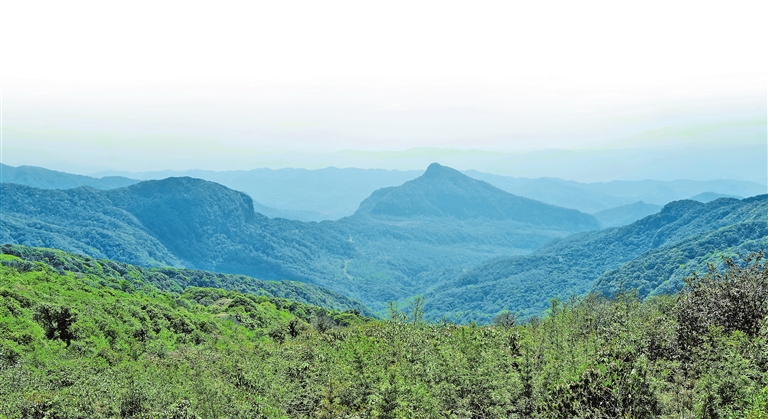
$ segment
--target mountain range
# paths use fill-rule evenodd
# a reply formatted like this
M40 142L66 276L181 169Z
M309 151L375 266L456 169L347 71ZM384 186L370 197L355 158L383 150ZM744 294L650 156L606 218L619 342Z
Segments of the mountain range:
M248 275L263 279L290 279L326 286L358 299L375 309L382 309L388 300L398 300L423 292L432 285L433 274L444 269L468 267L494 257L529 253L552 239L581 231L600 229L600 224L593 216L515 196L449 168L434 164L420 177L399 187L379 190L361 204L356 213L339 221L303 222L278 218L271 219L255 212L252 199L246 194L212 182L187 177L145 181L126 187L103 191L88 187L63 190L40 189L9 183L0 185L3 197L0 219L0 242L49 247L146 266L172 266Z
M705 204L690 200L676 201L666 205L659 213L646 217L627 226L577 234L551 242L529 255L500 258L465 271L426 292L427 310L432 319L444 316L462 321L489 321L492 313L507 309L522 316L538 314L546 310L552 297L566 298L593 291L611 296L621 289L630 290L637 289L640 296L677 291L682 284L682 278L706 267L706 262L720 262L722 257L768 249L768 194L741 200L722 198Z
M413 295L426 295L428 317L487 322L502 309L530 316L545 311L549 298L583 294L592 291L610 294L624 286L634 286L644 296L676 290L682 277L722 255L740 251L765 249L766 195L745 199L721 198L705 204L692 200L671 202L662 208L639 201L592 215L505 192L495 186L439 164L432 164L417 178L376 190L363 200L353 214L335 221L305 222L262 215L250 195L210 181L186 177L142 181L106 191L87 186L70 189L44 189L5 182L0 186L0 242L52 248L154 268L175 267L245 275L266 280L295 280L324 287L360 300L376 312L384 309L388 301L405 301ZM621 186L646 197L660 186L650 181ZM673 184L689 192L696 184L681 181L659 189L668 194ZM620 187L612 183L592 186L609 191ZM630 274L644 269L656 276ZM588 190L565 182L566 188ZM623 227L601 229L609 224Z
M421 175L423 171L414 170L404 171L396 170L341 168L331 167L313 170L288 168L221 171L200 170L141 172L102 172L93 176L108 176L103 178L67 174L37 167L23 166L16 168L0 165L1 181L23 184L33 187L63 189L79 186L91 186L101 189L110 189L102 179L113 179L116 174L121 181L137 183L141 180L158 180L170 177L191 177L209 180L246 193L253 199L256 211L271 218L284 218L305 221L336 220L353 214L360 203L376 190L386 187L398 186ZM525 178L496 175L475 170L468 170L463 173L473 178L484 181L509 193L543 202L592 214L641 201L660 206L679 199L698 199L696 195L709 192L722 196L745 197L768 193L766 184L732 180L697 181L687 180L665 181L651 180L584 183L548 177L536 178ZM14 171L38 173L34 176L17 176ZM62 177L60 182L53 182L56 176ZM80 183L72 183L72 177L79 179ZM39 182L40 177L47 182ZM130 183L113 186L126 186Z

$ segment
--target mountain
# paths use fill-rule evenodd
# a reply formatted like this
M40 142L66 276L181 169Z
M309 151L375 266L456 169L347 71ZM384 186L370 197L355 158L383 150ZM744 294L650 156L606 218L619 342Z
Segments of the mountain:
M583 212L591 213L631 203L631 198L590 190L586 184L574 181L569 181L557 178L518 178L485 173L473 170L463 172L473 178L487 182L507 192L554 205L576 209Z
M712 192L704 192L693 196L689 198L689 199L705 203L721 198L730 198L740 199L744 198L740 196L724 194Z
M473 179L453 169L433 163L427 169L423 175L398 187L381 189L373 193L369 198L362 202L356 214L365 213L375 217L452 217L458 219L472 219L483 218L491 220L509 219L541 226L553 226L562 227L567 225L575 230L597 229L599 226L593 217L575 210L558 207L507 193L487 183Z
M349 234L349 241L356 251L354 257L344 260L344 275L367 293L376 292L378 303L421 293L450 277L447 273L470 267L492 258L529 253L555 238L561 238L576 232L599 229L600 225L594 217L574 210L557 207L509 194L483 182L475 180L453 169L432 163L421 177L397 187L379 189L363 202L353 216L344 218L335 223ZM375 308L384 308L375 302L363 301Z
M344 256L350 250L344 243L344 237L320 224L268 218L254 212L251 198L244 194L214 183L192 178L169 178L161 181L149 181L110 191L101 191L87 187L65 190L42 190L14 184L0 184L3 199L0 216L0 240L5 243L15 243L41 247L51 247L100 258L107 258L145 266L175 266L249 275L266 279L293 279L309 282L323 270L312 266L313 261L328 249Z
M303 222L278 218L272 219L255 212L253 200L247 195L212 182L187 177L148 181L106 192L86 187L67 190L42 190L14 184L0 184L3 200L0 215L0 238L2 242L57 248L98 258L108 258L145 266L171 266L247 275L264 279L290 279L321 285L357 298L375 310L383 310L388 300L399 300L422 292L445 278L441 273L467 268L494 257L529 253L552 239L600 227L593 216L514 196L448 168L433 164L420 178L398 187L377 191L363 203L355 214L334 222ZM395 198L403 207L387 207ZM402 208L417 209L413 213L403 212Z
M103 172L98 175L113 175L118 174L141 180L157 180L169 177L193 177L215 182L246 193L254 199L257 211L272 218L277 217L307 221L336 220L353 214L361 202L378 189L397 186L420 176L424 172L417 170L388 170L327 167L313 170L293 168L222 171L197 170L144 172ZM590 214L639 201L660 205L676 200L686 199L696 194L709 191L730 195L751 196L767 193L766 185L752 182L731 180L707 181L658 181L654 180L586 183L549 177L533 178L519 178L469 170L461 172L472 178L486 182L506 192L561 207L575 209Z
M722 264L722 257L731 257L739 261L739 256L745 256L751 253L768 250L768 223L764 221L749 221L738 223L711 231L697 234L683 240L648 251L615 269L608 271L596 279L592 287L593 291L610 296L622 289L636 289L642 298L653 295L674 293L683 286L683 279L694 272L703 273L707 271L709 263L716 265Z
M4 164L0 164L0 181L4 183L15 183L23 185L46 189L68 189L83 186L89 186L94 188L103 190L119 188L131 185L141 181L120 176L109 176L98 178L68 173L46 169L41 167L27 166L12 167Z
M183 266L182 261L174 255L133 215L116 206L105 196L105 192L89 187L83 187L65 190L47 190L3 182L0 186L0 242L22 244L30 246L54 248L99 258L108 258L145 266Z
M641 201L601 211L593 214L605 228L614 227L618 227L630 224L633 222L660 211L662 207L658 205L651 204L647 204L642 201Z
M262 168L250 170L222 171L197 170L126 173L134 177L145 180L162 179L169 177L192 177L212 181L246 193L257 202L258 212L273 218L278 217L306 221L336 220L353 214L361 202L374 191L383 187L396 186L421 175L423 171L408 171L328 167L323 169L312 170L295 168L273 169Z
M588 292L597 278L650 251L667 246L672 252L691 241L702 241L695 236L711 234L721 229L736 228L745 222L764 226L768 221L768 194L742 200L720 199L706 204L690 200L676 201L666 205L660 212L623 227L577 234L553 242L528 255L497 259L465 271L434 288L425 295L428 313L433 319L444 315L464 321L474 320L487 321L502 309L524 315L536 314L546 310L549 298L578 295ZM761 228L756 228L756 233L746 236L743 240L761 242ZM643 294L648 294L656 288L651 287ZM740 240L738 234L729 237ZM648 258L649 264L656 259Z

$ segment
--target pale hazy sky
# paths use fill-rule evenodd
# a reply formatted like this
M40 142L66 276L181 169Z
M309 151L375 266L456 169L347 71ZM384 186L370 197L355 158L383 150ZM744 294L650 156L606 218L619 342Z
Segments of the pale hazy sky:
M100 170L246 169L260 166L266 156L281 153L329 153L345 149L377 151L432 147L518 152L544 149L603 150L607 149L754 146L766 144L768 72L766 2L586 1L438 1L341 2L319 1L129 1L3 1L0 5L0 78L2 82L3 163L13 165L30 164L84 173ZM287 158L277 165L305 165Z

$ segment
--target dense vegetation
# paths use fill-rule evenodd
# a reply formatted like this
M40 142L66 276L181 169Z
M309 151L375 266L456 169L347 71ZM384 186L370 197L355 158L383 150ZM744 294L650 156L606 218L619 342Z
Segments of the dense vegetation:
M310 284L294 281L265 281L245 276L176 268L146 268L105 259L96 259L59 250L6 244L0 246L0 254L13 256L18 259L0 263L11 266L31 267L38 263L44 264L61 274L72 273L81 278L86 275L96 278L101 285L117 284L121 287L132 287L149 285L166 292L179 293L191 287L209 287L236 291L261 296L275 297L334 310L354 310L368 316L372 315L369 309L360 303L334 291Z
M189 287L181 293L165 293L148 284L89 274L60 273L43 262L27 262L6 254L0 267L0 414L8 418L45 418L115 417L158 418L351 417L408 418L414 417L669 418L768 418L768 264L757 255L746 261L726 261L726 269L686 278L686 287L674 296L658 296L643 302L633 294L620 294L611 299L595 295L564 301L553 300L545 317L521 321L509 313L501 313L490 326L424 322L423 301L416 298L403 312L393 307L388 321L370 320L351 313L329 311L280 299L209 288Z
M613 270L606 272L594 281L592 289L596 292L612 295L622 289L636 289L642 299L649 295L675 293L683 284L683 279L693 272L706 270L708 264L720 264L723 256L734 257L768 249L768 221L750 221L735 224L692 236L647 252Z
M671 202L660 212L624 227L578 234L552 242L529 255L494 260L461 273L451 280L442 282L427 293L427 317L434 319L444 316L457 321L489 321L497 311L509 310L525 317L544 311L550 298L584 294L592 290L610 295L620 288L638 289L643 297L655 292L675 292L682 284L681 278L702 267L709 261L719 260L719 256L768 249L768 194L742 200L724 198L706 204L690 200Z

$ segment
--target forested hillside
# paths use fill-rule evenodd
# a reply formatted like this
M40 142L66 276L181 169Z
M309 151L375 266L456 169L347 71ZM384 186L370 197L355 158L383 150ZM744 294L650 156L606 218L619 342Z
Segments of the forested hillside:
M0 204L0 242L5 243L17 243L32 246L55 248L101 258L109 258L145 266L182 266L181 260L174 255L131 214L122 209L115 207L102 191L87 187L65 190L47 190L5 183L0 186L1 199Z
M147 268L105 259L98 259L54 249L36 248L19 245L6 245L0 246L0 254L9 255L18 258L19 262L12 258L7 264L19 267L29 267L44 264L61 274L72 273L78 276L89 275L126 287L149 285L166 292L180 293L191 287L209 287L236 291L255 295L281 298L334 310L355 310L368 316L373 315L364 305L334 291L314 285L295 281L266 281L246 276L176 268Z
M286 300L212 288L189 287L180 293L165 293L149 283L90 272L60 272L43 262L28 262L4 253L0 258L0 416L10 418L255 418L352 417L400 418L413 417L543 417L550 418L605 417L659 418L768 417L768 305L763 297L768 291L768 265L761 258L726 263L726 271L688 279L686 287L675 296L659 296L643 302L628 293L611 300L594 295L565 302L552 301L546 315L523 322L504 312L488 326L424 323L422 303L415 301L404 311L392 310L388 321L371 320L350 312L331 311Z
M466 271L438 286L426 294L428 317L435 318L446 317L463 321L487 321L500 310L509 310L525 316L538 313L545 309L550 298L584 294L589 291L597 278L650 251L659 250L645 259L627 265L627 271L620 271L600 281L608 292L624 281L628 288L641 287L641 295L648 295L660 284L670 280L668 291L674 291L680 283L679 278L692 272L679 264L691 263L689 268L702 267L700 262L715 259L721 254L732 254L740 245L745 250L765 250L768 215L768 194L742 200L724 198L706 204L690 200L673 202L665 206L662 211L624 227L578 234L552 242L530 255L497 259ZM677 272L661 269L654 271L650 275L670 274L666 277L653 276L653 281L633 276L644 262L651 265L664 264L671 268L676 262L681 269Z
M768 222L760 220L742 222L692 236L647 252L613 270L607 272L600 276L592 286L592 290L610 296L622 290L637 290L640 297L657 294L670 294L682 287L684 278L695 272L704 272L709 264L720 265L723 256L738 258L738 256L768 250Z

